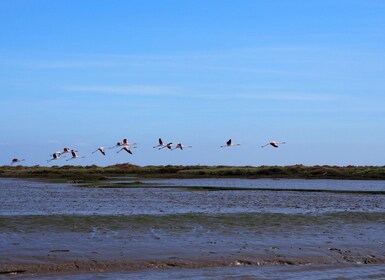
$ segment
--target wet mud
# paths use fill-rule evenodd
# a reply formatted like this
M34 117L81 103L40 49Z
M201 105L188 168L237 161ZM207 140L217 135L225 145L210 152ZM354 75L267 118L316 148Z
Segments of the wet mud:
M235 271L228 268L292 267L301 268L301 273L323 266L337 268L349 267L362 268L357 275L367 266L382 266L385 262L385 196L372 194L293 192L289 191L281 192L261 190L240 191L232 189L212 192L173 188L93 189L61 184L49 184L5 179L1 181L0 216L0 276L10 276L41 277L45 275L72 275L76 273L143 273L151 273L154 269L172 271L187 270L193 276L204 272L208 269L222 269L223 274L215 270L217 276L229 275Z

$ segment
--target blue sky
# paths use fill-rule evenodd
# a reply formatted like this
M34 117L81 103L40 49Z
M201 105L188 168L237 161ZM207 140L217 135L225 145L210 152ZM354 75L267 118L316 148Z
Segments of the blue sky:
M1 100L0 123L0 165L8 164L13 157L26 158L25 165L45 165L50 154L67 146L77 149L85 158L67 163L105 165L128 162L141 165L177 164L240 165L287 165L292 164L319 165L384 165L385 151L385 17L385 2L380 0L320 1L196 1L79 1L1 0L0 5L0 93ZM124 138L139 144L133 155L108 150L106 157L90 153L100 146L110 146ZM164 141L192 145L193 149L170 151L152 149L160 136ZM259 147L272 140L288 142L277 149ZM230 138L242 146L229 149L218 148ZM66 165L64 158L50 164Z

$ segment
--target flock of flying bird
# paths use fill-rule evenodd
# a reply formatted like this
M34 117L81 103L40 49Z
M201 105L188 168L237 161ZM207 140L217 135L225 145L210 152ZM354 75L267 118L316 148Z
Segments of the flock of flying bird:
M67 161L78 158L85 158L85 156L78 156L78 151L67 147L65 147L62 151L58 151L50 155L52 157L46 163L56 160L60 159L61 157L65 157L65 154L71 153L71 157L65 161ZM118 142L113 146L107 149L122 148L116 152L119 153L123 150L130 154L132 154L131 148L137 148L137 143L130 144L126 138ZM153 147L159 150L166 148L172 150L178 149L182 150L186 148L192 148L192 146L186 146L179 142L173 149L173 143L171 142L167 143L167 144L163 142L161 138L159 138L159 144ZM286 142L280 142L273 141L261 146L262 148L270 145L275 148L278 148L280 144L286 144ZM239 146L242 144L233 144L230 138L225 145L219 146L222 148ZM98 149L92 152L92 154L99 152L103 155L106 155L104 147L99 147ZM13 158L11 162L11 166L12 165L26 160L24 159Z

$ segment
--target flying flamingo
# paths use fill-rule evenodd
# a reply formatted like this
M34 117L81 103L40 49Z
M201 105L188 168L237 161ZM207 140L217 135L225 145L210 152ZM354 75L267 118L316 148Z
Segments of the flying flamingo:
M53 157L49 160L47 160L47 162L51 162L50 161L59 159L61 157L62 153L58 151L59 152L56 152L51 155Z
M164 148L168 148L168 149L172 150L172 142L168 143L157 149L159 150Z
M63 152L61 154L69 153L70 152L70 148L66 147L63 149Z
M75 153L79 151L75 150L71 150L72 157L69 159L65 161L67 161L78 158L85 158L85 156L80 157Z
M153 147L153 148L164 147L165 145L161 138L159 138L158 142L159 140L159 145Z
M117 147L128 146L132 146L137 145L136 143L132 144L133 145L129 144L128 139L124 138L126 139L122 139L124 140L120 142L117 142L115 146L109 147L109 149L112 149Z
M136 148L137 147L137 143L130 144L127 139L123 139L123 146L126 146L132 148Z
M91 153L93 154L98 151L104 155L105 155L105 148L103 147L99 147L98 149Z
M132 154L131 149L130 151L130 146L124 146L118 151L116 152L119 153L123 150L124 150L130 154ZM133 147L131 148L135 148L137 147Z
M280 142L278 143L274 141L272 141L268 143L260 147L262 147L262 148L269 145L274 146L272 147L279 148L277 147L281 144L286 144L286 142Z
M13 163L18 163L24 161L25 161L25 159L21 159L13 158L11 162L11 165L15 164Z
M227 144L219 147L229 147L236 146L240 146L240 144L232 144L232 140L230 139L225 143Z
M192 146L185 146L180 143L178 143L176 147L173 149L172 150L178 149L178 148L182 150L185 148L192 148Z

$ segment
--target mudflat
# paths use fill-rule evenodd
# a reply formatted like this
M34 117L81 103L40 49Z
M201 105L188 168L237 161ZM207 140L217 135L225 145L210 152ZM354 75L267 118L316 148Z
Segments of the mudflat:
M248 267L247 275L253 275L250 269L258 270L265 267L294 267L311 272L316 267L331 267L353 272L352 268L364 271L367 267L385 264L385 196L377 193L370 195L370 187L377 191L381 188L381 181L377 187L361 185L367 192L358 194L352 193L323 192L259 190L255 189L247 190L237 182L229 190L217 189L213 192L203 188L182 187L162 188L160 184L153 188L92 188L76 185L46 183L7 179L2 179L0 183L2 195L0 199L0 246L0 274L5 275L15 274L31 277L49 275L58 276L91 273L150 273L155 269L168 272L189 269L190 273L202 273L209 268L219 269L218 276L230 275L230 268ZM307 180L308 189L316 189L317 180ZM287 180L278 184L291 185L299 182ZM382 272L378 272L373 279L381 279ZM274 184L274 179L265 183ZM338 185L338 180L330 182Z

